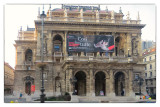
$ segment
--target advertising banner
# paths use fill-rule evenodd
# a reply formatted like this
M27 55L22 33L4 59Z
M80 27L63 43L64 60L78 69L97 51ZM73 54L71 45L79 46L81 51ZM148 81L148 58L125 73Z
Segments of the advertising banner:
M34 92L35 92L35 85L31 85L31 91Z
M67 51L70 52L114 52L114 37L111 35L90 35L86 36L82 35L67 35Z

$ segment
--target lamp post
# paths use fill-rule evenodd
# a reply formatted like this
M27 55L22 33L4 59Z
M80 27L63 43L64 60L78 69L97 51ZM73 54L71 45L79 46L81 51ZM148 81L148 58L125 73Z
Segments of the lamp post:
M128 51L128 57L130 57L129 52L129 48Z
M75 84L77 81L76 77L75 76L72 78L70 78L70 81L73 85L73 91L72 95L73 95L77 94L75 92Z
M44 46L43 41L44 36L43 33L44 21L44 17L45 19L46 15L44 11L44 7L43 5L43 10L41 15L40 16L41 20L42 18L42 28L41 41L41 62L43 63L44 58L43 55ZM44 103L45 99L45 97L44 90L45 92L44 85L44 80L43 76L44 68L46 66L43 65L39 68L41 68L42 75L41 76L42 82L41 91L40 100L41 98L41 103Z
M139 89L140 99L142 99L141 96L141 87L143 84L143 80L144 82L143 78L139 77L133 81L136 81L138 83L139 87Z

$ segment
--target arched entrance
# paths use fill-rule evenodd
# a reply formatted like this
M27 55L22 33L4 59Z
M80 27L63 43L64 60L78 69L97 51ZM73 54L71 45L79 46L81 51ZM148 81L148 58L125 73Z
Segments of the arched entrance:
M31 87L33 84L34 86L34 78L30 77L31 76L27 76L24 78L25 86L25 92L27 95L31 95L32 94Z
M116 73L114 78L115 80L115 92L116 96L124 96L125 94L125 77L124 73L120 72L119 72L117 73Z
M29 95L31 95L31 82L26 82L25 85L25 93Z
M86 74L82 71L80 71L76 73L75 76L77 80L77 82L75 84L75 90L77 90L77 95L84 96L86 95Z
M63 44L63 41L60 35L56 35L53 39L53 52L62 52L63 50L63 46L62 48Z
M57 97L59 95L61 95L61 83L60 79L61 79L59 76L59 74L55 79L55 87L56 85L55 89Z
M105 80L105 76L104 72L100 71L101 72L96 73L95 78L95 95L97 96L101 96L105 95L106 91L105 93L105 82L106 84Z

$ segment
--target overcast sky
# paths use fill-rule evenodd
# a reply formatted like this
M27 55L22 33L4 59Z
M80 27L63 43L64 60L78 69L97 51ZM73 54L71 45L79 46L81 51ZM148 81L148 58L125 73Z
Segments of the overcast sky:
M38 12L38 7L40 7L40 11L42 11L42 5L5 5L5 13L4 17L5 23L5 30L4 28L5 34L5 57L5 62L7 62L13 67L15 67L15 49L13 45L14 44L15 44L14 40L16 40L18 35L18 31L20 28L21 25L22 27L23 28L21 29L26 30L27 25L30 27L34 27L34 20L38 19L37 18ZM117 12L119 12L119 10L120 6L124 15L124 19L126 19L126 16L129 10L130 16L130 17L132 20L136 20L138 14L138 10L139 11L141 22L141 24L146 24L145 28L142 29L142 39L145 40L150 40L155 41L155 5L101 5L101 10L105 10L106 6L107 6L109 10L113 10ZM57 8L61 8L61 5L52 5L51 7L52 9ZM49 5L44 5L45 10L45 14L48 9L49 9Z

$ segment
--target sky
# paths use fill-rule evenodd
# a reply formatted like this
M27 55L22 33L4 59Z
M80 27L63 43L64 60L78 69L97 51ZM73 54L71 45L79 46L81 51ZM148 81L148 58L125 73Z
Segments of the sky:
M15 65L15 48L13 44L15 44L15 40L16 40L18 35L18 31L22 25L22 30L26 30L27 26L32 28L35 27L34 24L34 20L36 20L37 19L38 11L39 6L42 13L42 5L35 5L31 4L25 5L27 4L19 5L8 4L6 6L5 4L4 25L5 38L4 36L5 44L4 42L5 48L5 62L8 62L14 69ZM146 24L145 28L142 29L142 40L150 40L155 41L155 5L114 5L110 5L104 4L106 5L100 5L101 9L101 10L105 10L107 5L108 10L114 10L115 12L119 12L119 10L120 6L124 15L123 19L126 19L126 16L129 10L130 15L130 17L132 20L136 20L139 12L141 23L142 24ZM53 5L52 3L51 7L52 9L57 8L61 8L61 5ZM46 13L49 8L49 4L45 4L44 6L45 12ZM99 6L97 5L91 5L94 6Z

